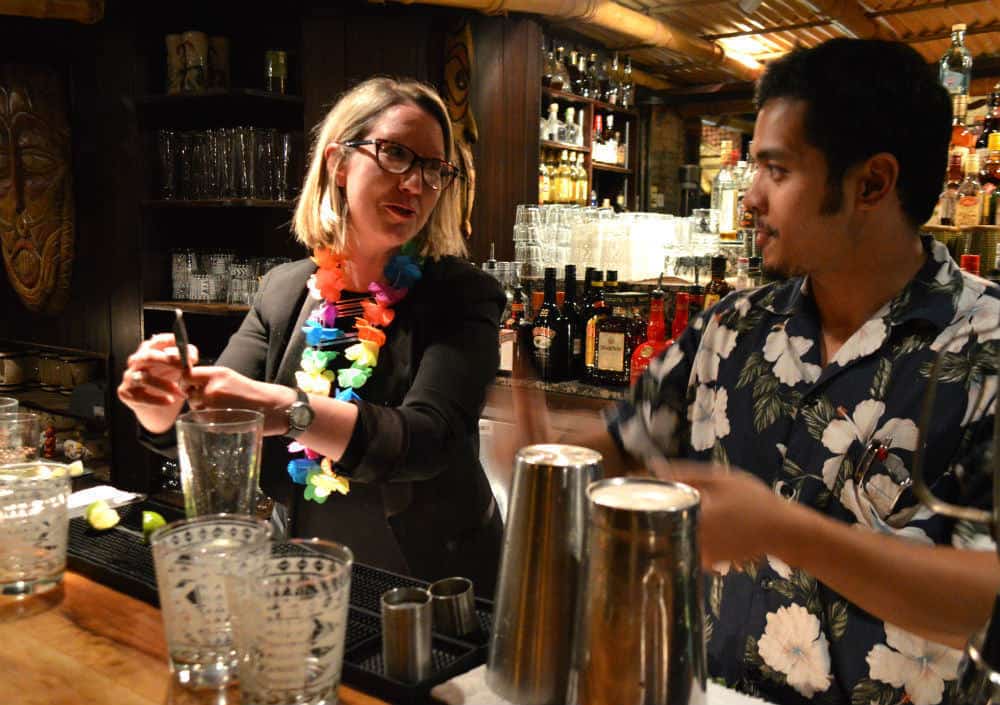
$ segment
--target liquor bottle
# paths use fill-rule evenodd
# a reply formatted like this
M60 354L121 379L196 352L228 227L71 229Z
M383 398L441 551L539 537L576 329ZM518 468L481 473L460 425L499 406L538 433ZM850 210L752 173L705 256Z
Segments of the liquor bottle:
M736 291L749 288L749 257L739 257L737 261L737 271L735 279L734 288Z
M662 288L662 273L656 289L650 293L650 311L645 340L636 346L633 353L630 366L630 384L634 385L646 369L652 359L661 353L668 346L664 316L664 292Z
M604 294L605 298L608 294L620 292L620 284L618 280L618 274L617 270L607 270L604 279Z
M563 89L568 92L576 93L575 87L578 81L578 53L576 49L571 49L565 60L565 64L569 81Z
M976 136L966 125L968 96L964 94L954 94L952 97L953 115L952 134L949 149L950 153L959 152L964 155L975 148L976 142Z
M686 292L678 292L675 298L675 310L672 323L671 337L668 341L668 346L674 343L680 336L688 325L690 304L690 295Z
M596 53L590 53L587 67L588 97L596 99L599 97L600 87L600 82L598 58Z
M936 223L943 226L955 226L955 209L958 198L958 190L962 180L962 154L956 153L949 156L948 177L944 189L939 197L936 209L937 216Z
M581 153L577 153L577 162L579 179L577 183L576 203L582 206L586 206L588 201L589 187L587 172L584 163L584 155Z
M553 102L549 105L548 110L547 128L546 132L545 139L551 141L556 141L558 137L559 126L558 111L558 104Z
M625 62L625 66L623 71L619 102L621 107L625 109L630 109L634 103L634 85L632 81L632 72L631 57L626 57Z
M620 80L620 74L618 53L614 52L612 63L608 73L608 77L607 88L602 100L612 105L617 105L619 100Z
M963 94L968 95L973 61L972 53L964 46L964 37L966 30L966 24L953 24L951 30L951 44L939 61L939 78L942 85L952 94Z
M525 294L520 282L512 282L513 291L509 315L504 321L500 331L500 371L509 373L516 369L521 373L526 371L524 363L528 360L521 361L521 355L527 353L530 357L531 347L531 326L525 312Z
M534 319L532 332L534 359L540 378L545 381L554 382L567 379L570 366L570 354L571 346L569 322L560 310L556 302L556 269L548 266L544 271L544 299Z
M574 189L574 178L570 167L569 154L568 150L562 150L560 157L559 170L559 203L571 203Z
M567 106L565 113L565 130L563 135L561 141L568 144L576 144L577 138L577 126L575 112L575 108L572 106Z
M605 307L603 286L604 288L603 274L599 269L592 272L590 284L590 295L584 303L583 318L585 323L584 356L585 377L589 380L593 379L596 325L599 319L607 314Z
M615 163L620 166L625 166L626 162L626 143L621 138L620 132L616 131L614 134L614 141L616 148L615 159Z
M550 48L546 48L545 42L543 38L542 48L543 58L542 86L550 87L552 78L555 68L555 62L554 53Z
M568 379L580 379L584 372L584 348L583 344L585 333L584 323L582 317L582 309L577 299L576 265L566 265L564 272L564 299L562 307L562 313L569 323L570 353L570 359Z
M722 163L719 171L713 181L711 200L711 208L719 210L719 240L733 242L738 240L736 215L737 199L737 185L733 178L733 172L730 162L732 147L730 141L724 139L721 143L721 153Z
M753 184L757 174L757 165L752 153L752 141L748 150L746 166L742 174L737 193L737 210L739 237L743 240L747 257L752 256L755 245L754 231L755 227L755 217L752 210L744 208L744 198L746 193Z
M1000 281L1000 242L996 246L993 269L988 273L987 278L994 282Z
M704 307L706 310L712 307L728 294L733 291L733 287L725 281L727 260L725 255L718 255L711 258L711 280L705 288L705 292Z
M985 116L982 129L976 142L976 148L981 163L988 157L988 139L990 134L1000 131L1000 82L993 87L989 95L988 106Z
M996 202L999 195L996 190L1000 187L1000 133L993 133L988 140L988 157L981 167L979 178L981 188L982 208L980 224L989 225L994 225L996 221Z
M981 190L979 180L979 165L978 156L974 153L970 153L965 160L965 177L958 189L958 197L955 209L955 226L959 228L971 228L979 225L982 207Z
M611 385L627 385L630 381L630 368L633 351L631 347L633 322L630 307L632 294L624 292L604 293L610 314L598 320L595 326L595 361L592 378L599 383Z
M544 204L548 203L551 197L551 184L549 170L547 165L543 158L539 160L539 204Z
M555 62L553 72L550 83L550 88L557 90L569 90L569 79L564 60L564 47L558 45L555 55Z
M577 59L576 73L572 80L572 92L583 97L590 97L590 93L589 78L587 74L587 70L586 55L581 52Z

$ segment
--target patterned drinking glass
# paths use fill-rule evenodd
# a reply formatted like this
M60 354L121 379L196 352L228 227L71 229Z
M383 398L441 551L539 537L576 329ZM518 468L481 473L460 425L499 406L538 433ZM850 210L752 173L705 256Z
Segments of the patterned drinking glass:
M270 549L271 527L268 521L246 516L215 514L175 522L157 530L150 539L171 670L179 686L195 688L222 688L234 678L238 655L232 640L231 613L225 586L227 574L234 574L247 583L259 580Z
M67 501L70 493L70 478L68 466L49 462L24 463L0 465L0 597L0 604L9 599L19 599L25 596L46 592L60 584L65 568L68 527Z

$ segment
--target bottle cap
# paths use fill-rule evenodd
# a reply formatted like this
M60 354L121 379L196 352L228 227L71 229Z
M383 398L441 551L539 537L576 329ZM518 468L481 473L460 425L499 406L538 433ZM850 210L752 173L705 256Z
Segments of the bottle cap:
M711 272L714 277L723 277L726 271L727 261L725 255L717 255L712 257L711 264Z
M958 24L953 24L951 28L953 32L958 31L966 31L967 27L966 24L960 23Z

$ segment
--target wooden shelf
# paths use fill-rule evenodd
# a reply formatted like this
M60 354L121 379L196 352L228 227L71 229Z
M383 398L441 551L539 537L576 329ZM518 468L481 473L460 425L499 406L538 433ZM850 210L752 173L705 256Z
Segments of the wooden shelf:
M295 205L295 201L282 201L255 199L228 198L223 199L186 200L182 199L149 199L142 202L143 207L154 208L257 208L280 209L292 209Z
M1000 231L1000 225L979 225L966 228L961 228L953 226L946 226L925 224L919 229L928 232L938 232L957 233L975 231L982 231L993 232Z
M637 110L624 108L600 101L594 100L593 102L595 109L599 109L604 111L636 118L638 114Z
M632 170L628 168L619 166L614 164L610 164L596 161L592 161L592 170L623 174L631 174Z
M245 304L211 303L184 301L145 301L142 308L147 311L166 311L171 312L176 308L186 313L206 315L223 316L242 315L250 310L250 306Z
M542 93L554 99L583 104L591 104L595 102L592 98L589 98L578 95L571 92L560 90L556 90L542 86Z
M25 407L71 417L87 421L94 421L96 417L80 414L70 409L71 395L63 394L59 392L46 390L38 388L29 389L2 393L18 399L20 404Z
M540 147L544 149L565 150L587 154L591 151L586 147L549 140L540 140Z
M635 109L625 108L591 98L578 95L567 91L555 90L546 87L542 87L542 94L548 96L553 99L582 104L591 104L596 108L606 111L633 117L637 117L638 113Z
M229 90L208 90L194 93L162 94L152 94L136 97L136 105L143 107L157 107L167 105L195 105L208 102L250 102L259 105L269 104L274 105L304 106L303 96L279 94L257 89L233 89Z

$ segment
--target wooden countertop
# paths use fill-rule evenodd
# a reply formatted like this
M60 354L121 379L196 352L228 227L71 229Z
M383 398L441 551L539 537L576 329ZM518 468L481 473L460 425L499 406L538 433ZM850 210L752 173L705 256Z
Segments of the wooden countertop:
M74 573L66 572L62 599L57 605L35 614L15 614L10 605L0 603L0 703L7 705L66 705L82 703L114 703L118 705L210 704L239 703L238 692L206 692L195 696L172 688L160 610ZM385 705L382 701L342 686L339 701L344 705Z

